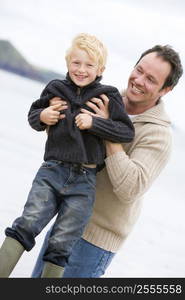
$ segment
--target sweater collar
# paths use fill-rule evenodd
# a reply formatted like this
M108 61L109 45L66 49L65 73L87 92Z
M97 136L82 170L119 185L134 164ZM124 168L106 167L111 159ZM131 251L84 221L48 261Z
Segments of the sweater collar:
M162 125L167 127L170 126L171 122L165 110L164 102L161 98L156 105L142 113L137 115L138 116L133 117L132 121L133 123L142 122L147 122L155 124Z

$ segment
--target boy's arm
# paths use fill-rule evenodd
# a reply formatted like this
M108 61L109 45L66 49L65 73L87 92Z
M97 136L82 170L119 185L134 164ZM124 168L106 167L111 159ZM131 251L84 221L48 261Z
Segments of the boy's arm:
M48 102L46 98L45 105L43 105L43 99L36 100L38 101L33 102L28 113L28 121L31 127L36 130L38 131L42 131L46 129L47 125L41 121L40 116L42 112L48 106L47 103Z
M134 136L134 127L131 120L130 119L125 111L123 102L121 96L119 92L115 92L108 95L107 95L109 99L109 118L107 119L102 118L94 116L93 115L92 126L88 131L92 133L97 135L103 139L118 143L130 142L133 140Z
M52 109L49 108L50 103L49 103L51 98L54 97L50 91L49 90L52 86L55 81L54 80L50 82L49 82L42 92L39 99L33 102L28 113L28 121L31 127L36 130L38 131L42 131L46 129L47 125L54 125L50 122L49 122L51 117Z

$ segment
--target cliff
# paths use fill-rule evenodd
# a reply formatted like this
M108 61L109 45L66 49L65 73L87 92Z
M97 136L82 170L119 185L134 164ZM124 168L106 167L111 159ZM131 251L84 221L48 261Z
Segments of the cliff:
M15 47L7 40L0 40L0 69L15 73L21 76L26 77L30 79L45 83L48 83L50 80L58 78L59 79L64 79L64 74L62 74L49 70L43 68L39 68L29 63Z

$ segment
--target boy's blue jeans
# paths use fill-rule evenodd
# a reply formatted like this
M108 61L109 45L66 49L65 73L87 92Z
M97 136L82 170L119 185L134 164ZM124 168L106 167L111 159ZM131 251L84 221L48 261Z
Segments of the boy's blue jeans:
M75 242L80 238L92 212L93 205L95 197L96 173L96 168L88 168L78 164L65 163L58 161L48 161L43 163L37 173L32 185L22 216L15 220L11 228L7 228L5 232L7 236L9 236L19 241L28 252L35 244L35 238L56 214L57 214L56 220L52 228L52 230L44 256L44 260L63 267L65 264L71 252L71 250Z
M62 277L65 278L97 278L103 275L108 267L112 260L115 255L115 253L110 252L96 246L88 242L81 237L74 245L73 247L67 263L66 262L64 273ZM43 244L35 265L31 277L36 278L41 277L44 261L43 263L43 255L48 244L49 237L51 233L52 227L47 233Z

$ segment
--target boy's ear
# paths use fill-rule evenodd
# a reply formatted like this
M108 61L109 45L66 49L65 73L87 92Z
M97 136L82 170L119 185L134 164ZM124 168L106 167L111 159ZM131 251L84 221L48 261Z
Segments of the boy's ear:
M98 74L96 75L101 76L105 69L104 65L103 67L99 68L98 73Z

